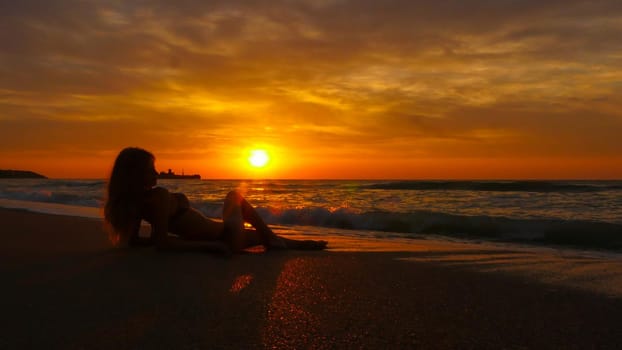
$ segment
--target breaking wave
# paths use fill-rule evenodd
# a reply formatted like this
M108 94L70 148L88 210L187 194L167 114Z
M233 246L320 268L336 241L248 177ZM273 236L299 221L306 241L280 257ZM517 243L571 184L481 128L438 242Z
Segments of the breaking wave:
M371 184L362 187L369 189L398 190L435 190L439 191L444 190L485 191L514 192L595 192L617 190L622 190L622 185L618 182L604 182L594 183L586 181L565 182L555 181L453 181L394 181Z
M278 225L313 226L364 231L378 231L400 233L404 236L419 237L423 235L443 235L463 238L508 241L515 241L569 245L591 248L622 249L622 224L583 220L567 220L542 218L522 219L482 215L478 216L460 215L422 210L405 213L385 212L379 211L359 213L343 208L332 211L321 207L278 209L267 207L258 207L258 212L269 224ZM203 206L202 211L213 217L219 217L221 207L214 204Z

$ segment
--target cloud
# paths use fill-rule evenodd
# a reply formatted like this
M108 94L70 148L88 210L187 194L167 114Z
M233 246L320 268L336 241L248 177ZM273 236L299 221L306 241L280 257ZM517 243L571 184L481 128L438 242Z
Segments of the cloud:
M453 156L614 155L621 150L614 130L621 130L619 96L622 91L622 4L618 1L437 1L272 1L131 1L23 1L2 3L0 13L0 117L3 150L59 148L67 139L88 150L116 148L127 138L171 152L201 152L196 145L211 144L214 151L255 141L276 143L280 140L311 153L351 156L353 151L390 157ZM24 136L21 140L14 136L18 130ZM338 152L327 151L341 144ZM48 132L38 131L43 125Z

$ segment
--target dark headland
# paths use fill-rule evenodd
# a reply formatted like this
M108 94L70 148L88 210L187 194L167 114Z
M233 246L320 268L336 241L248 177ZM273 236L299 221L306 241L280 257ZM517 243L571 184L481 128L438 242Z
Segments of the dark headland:
M31 171L19 170L1 170L0 168L0 178L28 178L43 179L47 179L47 177L43 175Z

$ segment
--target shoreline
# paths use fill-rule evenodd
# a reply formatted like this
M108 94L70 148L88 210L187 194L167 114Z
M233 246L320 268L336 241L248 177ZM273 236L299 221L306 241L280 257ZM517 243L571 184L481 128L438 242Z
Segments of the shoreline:
M378 246L352 238L334 237L327 251L250 252L227 259L213 255L196 253L158 253L153 248L111 249L99 219L61 216L0 208L4 244L0 245L1 277L6 284L0 306L11 321L1 332L3 348L61 347L68 348L217 348L428 348L441 349L464 348L615 348L621 336L619 325L622 319L622 259L584 256L551 249L534 250L485 244L422 240Z
M412 233L366 230L347 229L319 226L309 226L278 224L269 224L273 228L290 235L316 236L317 238L338 236L337 240L343 240L350 236L355 243L360 240L374 242L378 245L383 246L385 241L390 242L409 242L422 240L433 241L472 243L514 247L523 247L527 249L552 249L573 252L580 254L588 254L622 258L622 250L619 246L622 240L616 226L612 232L604 227L610 223L599 223L603 226L600 231L592 232L590 238L575 234L571 225L556 228L556 231L545 237L534 239L459 235L454 234ZM0 209L19 209L34 213L40 213L85 218L101 219L103 214L100 207L81 206L49 202L30 201L0 198ZM616 246L609 247L606 241L601 244L593 244L594 236L603 236ZM365 232L364 234L356 232Z
M23 210L28 212L66 216L73 217L102 219L102 209L95 207L79 206L59 203L30 201L0 198L0 209L6 209Z

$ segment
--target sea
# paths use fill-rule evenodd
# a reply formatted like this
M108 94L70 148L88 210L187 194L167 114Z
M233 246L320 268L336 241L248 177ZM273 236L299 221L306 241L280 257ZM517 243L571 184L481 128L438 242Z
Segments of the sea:
M235 189L242 193L268 223L292 232L311 232L316 236L340 235L387 240L424 239L428 237L482 241L515 242L539 245L559 245L589 249L622 251L622 181L513 181L507 180L463 181L319 180L160 180L158 184L173 192L185 193L193 206L208 217L220 218L223 199L229 191ZM106 181L99 179L0 179L0 207L10 207L63 215L101 217Z

